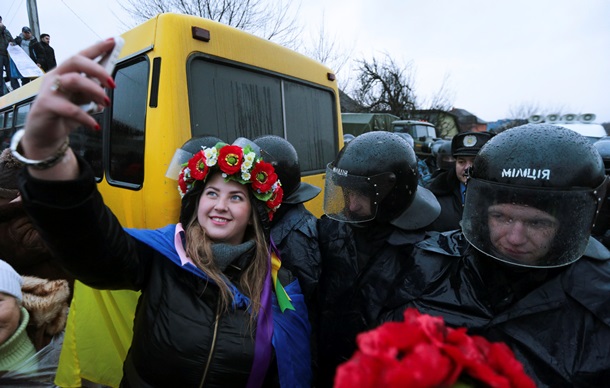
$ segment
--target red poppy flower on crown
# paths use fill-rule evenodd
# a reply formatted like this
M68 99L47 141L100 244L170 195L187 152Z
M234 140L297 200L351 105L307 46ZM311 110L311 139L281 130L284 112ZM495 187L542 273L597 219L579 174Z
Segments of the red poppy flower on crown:
M178 180L179 191L182 197L193 187L196 181L205 181L210 174L219 170L227 181L232 180L244 185L249 184L255 197L266 204L269 210L268 214L270 221L275 211L279 208L283 197L283 189L274 168L271 164L264 161L247 145L243 148L237 145L231 145L224 143L218 143L213 147L204 149L193 156L181 169Z

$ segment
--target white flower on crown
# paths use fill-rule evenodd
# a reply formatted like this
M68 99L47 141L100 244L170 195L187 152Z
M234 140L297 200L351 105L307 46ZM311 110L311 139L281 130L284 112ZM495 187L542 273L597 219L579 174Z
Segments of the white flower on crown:
M256 158L256 154L254 152L250 152L244 155L244 160L241 167L242 172L249 172L251 169Z
M191 172L190 168L186 167L184 169L184 176L185 180L189 180L191 178L191 174L190 174Z
M208 148L204 149L204 153L206 160L206 165L209 167L215 166L217 162L218 156L218 151L215 146L210 148Z

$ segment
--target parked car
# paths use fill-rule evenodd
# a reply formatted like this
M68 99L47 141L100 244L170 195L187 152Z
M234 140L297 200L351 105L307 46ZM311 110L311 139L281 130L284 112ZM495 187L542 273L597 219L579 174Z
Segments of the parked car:
M392 122L392 131L398 133L408 133L414 139L414 149L417 156L421 159L423 159L431 155L431 147L435 140L438 140L435 126L429 122L417 120L398 120Z

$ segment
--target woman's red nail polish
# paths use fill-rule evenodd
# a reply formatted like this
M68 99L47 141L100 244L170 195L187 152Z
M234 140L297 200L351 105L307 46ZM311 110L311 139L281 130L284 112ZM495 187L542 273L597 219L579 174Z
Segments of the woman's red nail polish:
M105 95L104 100L106 106L110 106L111 101L110 100L108 96L106 96Z
M107 82L110 88L112 88L112 89L116 88L116 85L114 81L111 77L108 77Z
M100 125L96 123L94 127L95 130L98 131L100 130Z

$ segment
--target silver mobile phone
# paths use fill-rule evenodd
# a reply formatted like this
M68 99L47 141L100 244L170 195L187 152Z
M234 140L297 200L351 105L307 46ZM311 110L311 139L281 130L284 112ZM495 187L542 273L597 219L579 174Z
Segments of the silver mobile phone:
M115 67L120 53L124 44L124 39L118 35L114 37L115 44L112 50L107 52L101 56L99 60L99 64L104 67L108 74L112 75L112 73ZM98 109L97 103L93 102L89 102L89 103L81 105L81 108L86 112L90 114L99 113L104 109ZM99 83L98 79L95 81Z

